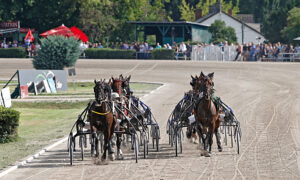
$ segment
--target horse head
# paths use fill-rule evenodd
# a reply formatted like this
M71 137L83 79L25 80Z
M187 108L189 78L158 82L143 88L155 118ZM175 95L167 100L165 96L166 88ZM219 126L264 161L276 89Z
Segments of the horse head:
M206 76L203 74L201 81L201 84L200 91L203 92L203 97L207 100L209 100L214 92L214 87L213 89L214 84L213 81L214 73L211 73Z
M129 95L133 92L132 91L130 87L130 83L131 75L130 75L127 77L123 78L122 83L122 87L124 92L125 90L124 94L127 96L131 96Z
M122 80L123 78L121 74L119 77L119 79L114 79L116 78L112 77L111 78L109 81L111 85L111 87L113 91L113 92L117 92L120 96L122 93Z
M108 83L104 82L106 81L101 79L102 80L98 81L94 80L95 85L94 88L95 99L99 104L104 101L108 98L109 101L111 98L111 89Z

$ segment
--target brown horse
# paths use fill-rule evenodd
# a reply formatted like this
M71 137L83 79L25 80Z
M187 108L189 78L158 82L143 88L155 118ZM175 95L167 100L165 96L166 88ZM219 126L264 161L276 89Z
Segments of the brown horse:
M111 91L110 87L104 80L98 81L95 80L94 92L95 94L95 100L92 104L91 107L88 112L88 116L90 123L92 136L95 141L95 144L92 143L92 151L95 147L96 151L96 156L98 159L99 155L99 140L98 138L100 133L103 133L104 137L104 152L101 159L104 161L106 160L106 152L109 147L109 153L110 157L112 160L114 159L113 154L113 152L111 152L110 142L112 135L114 132L116 124L112 111L111 102Z
M117 93L118 97L119 98L115 99L115 105L119 107L118 109L124 110L123 106L126 106L126 102L128 102L128 100L125 95L122 87L124 79L122 75L120 75L119 78L115 78L113 77L110 79L108 84L110 85L113 92L113 93ZM116 111L115 112L115 116L116 118L121 120L117 125L117 131L124 131L124 126L126 122L124 119L123 114ZM123 136L119 134L115 137L117 137L117 143L116 141L117 149L117 159L122 160L123 158L121 147L122 140L121 136ZM126 110L125 109L124 112L126 116L127 114Z
M196 87L203 93L203 95L198 101L196 104L195 111L195 115L197 130L199 137L201 137L203 142L204 148L204 153L201 155L205 155L206 157L210 157L212 142L213 144L213 134L215 133L217 141L217 143L219 151L222 151L218 129L220 125L221 121L219 117L218 118L219 112L219 111L213 101L213 91L214 93L213 85L214 85L213 81L214 73L211 73L206 76L201 72L201 76L197 78L197 83ZM209 147L209 154L207 151L208 145ZM205 133L206 129L208 129L208 133ZM207 134L204 138L203 134Z

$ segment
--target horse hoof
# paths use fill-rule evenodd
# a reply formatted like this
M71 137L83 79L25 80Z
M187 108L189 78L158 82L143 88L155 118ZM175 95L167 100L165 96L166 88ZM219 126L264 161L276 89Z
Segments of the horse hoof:
M110 160L113 161L115 160L115 155L114 154L110 154L109 157Z
M211 157L211 154L210 153L206 153L205 156L206 157Z
M117 160L123 160L125 158L121 155L123 154L121 154L117 156Z

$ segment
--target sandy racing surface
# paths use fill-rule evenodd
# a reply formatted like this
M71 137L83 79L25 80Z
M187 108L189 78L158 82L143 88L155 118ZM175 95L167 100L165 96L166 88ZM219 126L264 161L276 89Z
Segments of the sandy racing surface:
M75 154L75 161L73 166L69 166L69 160L65 142L24 166L6 175L1 179L126 179L252 179L300 179L300 89L300 64L284 63L228 63L194 62L157 61L95 60L81 60L76 64L77 80L90 80L104 78L108 78L112 75L132 75L131 81L154 82L161 82L166 84L143 99L151 108L158 121L161 131L160 152L156 152L151 148L147 159L140 158L137 165L133 159L133 153L125 153L125 160L111 162L107 165L94 165L87 149L85 161L80 161L79 154ZM238 156L235 147L231 148L229 143L226 147L223 142L223 152L218 152L214 143L212 157L201 157L197 144L192 144L185 138L183 148L183 153L176 157L174 149L168 145L168 137L166 133L166 124L168 117L176 104L183 96L184 92L190 89L190 75L199 74L202 69L206 73L215 71L215 85L216 91L215 95L220 96L222 100L230 106L241 123L242 133L241 151ZM0 59L0 79L9 79L18 68L32 68L30 60Z

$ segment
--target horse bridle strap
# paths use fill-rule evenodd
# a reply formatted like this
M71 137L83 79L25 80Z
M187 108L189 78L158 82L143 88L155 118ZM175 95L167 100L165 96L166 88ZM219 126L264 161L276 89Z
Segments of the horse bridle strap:
M102 113L95 111L92 110L91 112L99 115L104 115L102 116L109 114L107 113L111 113L109 112Z

